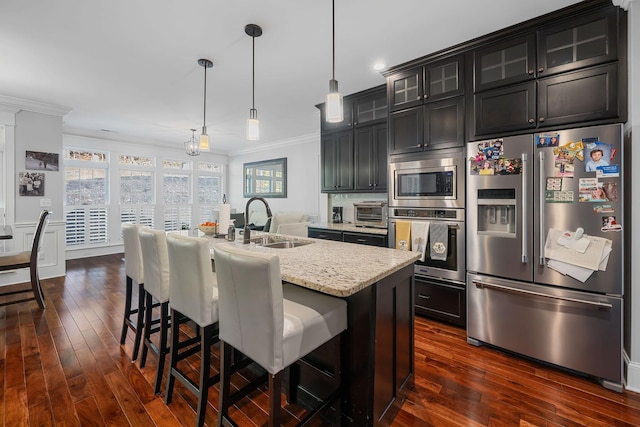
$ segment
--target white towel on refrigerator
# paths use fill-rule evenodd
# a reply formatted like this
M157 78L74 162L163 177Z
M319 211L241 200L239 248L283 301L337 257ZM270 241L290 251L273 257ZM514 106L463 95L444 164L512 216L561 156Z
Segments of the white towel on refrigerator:
M417 252L421 253L421 261L425 262L426 248L428 243L430 222L424 221L412 221L411 226L411 250Z

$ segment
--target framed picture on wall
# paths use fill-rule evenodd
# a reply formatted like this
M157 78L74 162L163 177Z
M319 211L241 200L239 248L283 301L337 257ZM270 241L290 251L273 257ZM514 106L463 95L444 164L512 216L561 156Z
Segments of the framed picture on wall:
M19 175L18 186L19 184L19 196L44 196L45 192L45 174L40 172L20 172Z
M59 155L56 153L51 153L31 151L26 151L25 158L25 169L32 170L40 170L59 171Z

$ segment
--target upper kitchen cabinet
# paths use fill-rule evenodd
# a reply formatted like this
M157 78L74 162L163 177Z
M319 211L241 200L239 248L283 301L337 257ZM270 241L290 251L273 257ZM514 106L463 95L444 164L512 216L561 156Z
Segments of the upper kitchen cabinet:
M383 88L378 88L374 91L357 97L350 100L352 106L354 121L354 127L359 127L372 125L380 123L386 123L388 115L386 93Z
M493 88L521 82L535 78L536 55L535 42L535 35L534 33L504 41L473 51L474 62L474 91L477 92Z
M321 180L322 184L321 189L322 192L346 192L353 191L354 186L353 131L344 131L342 132L335 132L322 136L321 141Z
M388 71L387 80L387 96L391 112L389 116L389 154L393 155L464 146L464 81L463 77L464 63L464 55L459 54L442 59L426 60L419 66L413 66L408 70Z
M618 44L625 41L626 17L620 9L603 0L580 3L576 9L568 8L559 16L543 17L528 25L511 29L507 40L501 40L501 31L492 36L492 42L481 43L471 52L474 91L467 116L469 123L469 139L479 139L521 131L589 124L600 124L626 120L626 58L619 58L618 52L624 51Z
M387 125L385 123L377 125L358 128L354 131L355 139L354 143L355 149L355 190L359 192L387 192L387 172L388 168L387 149Z
M387 97L390 110L395 111L401 110L446 98L462 95L464 91L462 76L464 56L458 55L444 60L432 61L424 65L416 66L408 70L393 72L387 76Z
M618 60L618 9L611 7L598 12L545 28L538 31L538 63L537 73L539 77L570 71L607 62Z

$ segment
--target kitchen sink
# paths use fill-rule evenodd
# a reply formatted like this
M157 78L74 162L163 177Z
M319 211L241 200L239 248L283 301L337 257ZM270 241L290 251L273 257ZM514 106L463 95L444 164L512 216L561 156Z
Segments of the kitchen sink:
M261 235L250 239L251 242L257 245L265 247L274 248L293 248L306 245L314 243L310 241L298 240L292 240L291 238L287 238L279 236Z
M287 241L283 241L266 244L262 245L263 247L276 248L292 248L307 245L312 243L314 242L302 241L293 241L289 240Z

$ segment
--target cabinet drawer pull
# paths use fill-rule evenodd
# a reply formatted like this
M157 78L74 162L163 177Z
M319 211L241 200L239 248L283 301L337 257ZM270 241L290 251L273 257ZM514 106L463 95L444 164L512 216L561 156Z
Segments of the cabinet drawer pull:
M358 243L362 243L367 242L367 239L358 238L357 241Z
M545 118L544 117L540 117L539 119L539 123L540 121L541 123L545 121Z
M431 295L425 295L419 294L418 296L419 298L427 300L431 298Z
M535 123L535 119L531 118L528 120L528 123L533 124Z

